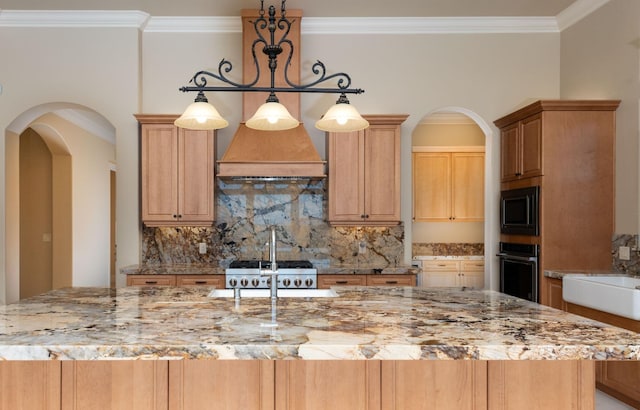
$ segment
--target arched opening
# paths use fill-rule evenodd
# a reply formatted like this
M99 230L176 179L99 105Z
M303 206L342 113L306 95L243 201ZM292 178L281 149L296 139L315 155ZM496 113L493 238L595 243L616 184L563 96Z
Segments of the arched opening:
M496 202L497 190L494 180L499 162L498 153L494 152L496 145L492 130L482 117L470 110L459 107L443 107L426 114L412 132L412 147L432 146L428 151L456 151L458 146L459 150L474 151L474 147L484 151L483 204L483 216L481 221L462 222L453 220L440 223L413 222L411 230L412 249L418 249L422 246L432 246L449 251L455 248L461 253L469 252L474 253L479 252L484 255L484 288L489 289L498 289L497 279L491 275L497 262L493 256L496 252L497 224ZM412 189L412 203L416 194Z
M14 120L5 131L6 203L5 250L6 254L4 283L5 299L8 303L51 289L67 286L108 286L110 282L110 261L114 219L111 214L112 177L115 161L115 129L106 119L94 111L82 106L66 103L53 103L38 106L26 111Z

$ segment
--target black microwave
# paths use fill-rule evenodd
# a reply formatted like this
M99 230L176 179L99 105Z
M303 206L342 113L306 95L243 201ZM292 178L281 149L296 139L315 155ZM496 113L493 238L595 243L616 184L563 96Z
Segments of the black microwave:
M539 186L523 188L501 191L500 210L500 230L502 234L507 234L539 236Z

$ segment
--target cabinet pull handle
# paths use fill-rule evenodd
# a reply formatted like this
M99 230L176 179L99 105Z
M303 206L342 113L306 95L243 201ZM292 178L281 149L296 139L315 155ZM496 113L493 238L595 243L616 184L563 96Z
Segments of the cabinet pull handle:
M396 280L388 280L384 283L389 284L398 284L398 281Z
M338 284L348 284L348 281L346 280L339 280L334 283Z
M441 267L445 267L447 265L445 264L438 264L437 266Z
M207 281L205 280L199 280L194 282L196 283L194 284L199 284L197 285L203 284L207 284Z
M145 284L157 284L158 282L154 280L149 280L145 281Z

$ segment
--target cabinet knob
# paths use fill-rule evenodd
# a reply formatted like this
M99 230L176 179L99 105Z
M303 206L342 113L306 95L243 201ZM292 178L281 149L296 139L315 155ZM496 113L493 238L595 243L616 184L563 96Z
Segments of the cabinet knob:
M175 220L178 216L177 214L173 214L172 216Z
M366 217L366 215L365 214L361 214L360 218L361 217L363 219L367 218Z

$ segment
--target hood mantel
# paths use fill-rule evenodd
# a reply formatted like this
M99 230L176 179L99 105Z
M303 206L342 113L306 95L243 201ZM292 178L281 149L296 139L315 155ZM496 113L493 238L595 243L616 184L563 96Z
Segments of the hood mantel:
M325 161L322 161L302 123L296 128L283 131L259 131L248 128L245 124L241 123L224 155L218 162L218 177L296 177L325 178Z

